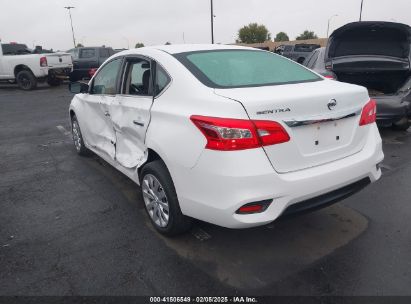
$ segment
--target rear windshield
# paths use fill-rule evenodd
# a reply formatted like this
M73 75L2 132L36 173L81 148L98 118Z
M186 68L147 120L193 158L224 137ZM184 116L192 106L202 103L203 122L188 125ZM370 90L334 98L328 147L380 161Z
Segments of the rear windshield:
M275 85L295 83L309 82L321 80L317 75L295 63L281 56L269 52L246 50L217 50L215 51L200 51L176 54L175 57L185 66L204 84L210 87L217 88L226 88L249 87Z

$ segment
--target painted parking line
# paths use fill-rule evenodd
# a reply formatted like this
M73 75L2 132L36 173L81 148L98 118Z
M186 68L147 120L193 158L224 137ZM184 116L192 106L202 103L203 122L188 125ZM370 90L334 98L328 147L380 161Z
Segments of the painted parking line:
M63 126L59 125L55 127L64 135L69 137L71 136L71 132L66 130Z

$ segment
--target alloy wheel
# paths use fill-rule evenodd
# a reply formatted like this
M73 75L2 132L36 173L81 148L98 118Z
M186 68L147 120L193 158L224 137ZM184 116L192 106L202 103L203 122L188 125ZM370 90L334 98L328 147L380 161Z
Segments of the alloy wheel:
M149 215L154 223L159 227L163 228L167 226L169 222L169 206L167 197L163 187L159 181L153 174L148 174L144 176L142 183L142 189L144 201Z

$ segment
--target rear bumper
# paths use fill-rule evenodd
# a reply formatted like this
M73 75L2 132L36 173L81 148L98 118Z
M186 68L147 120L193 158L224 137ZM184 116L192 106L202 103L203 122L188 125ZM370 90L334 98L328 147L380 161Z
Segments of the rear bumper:
M365 179L374 182L380 178L381 170L375 166L383 160L382 144L376 125L369 125L370 130L365 147L362 151L346 158L319 166L294 172L282 174L275 172L262 149L257 149L223 153L209 150L205 150L194 168L183 170L170 170L175 184L182 212L188 216L229 228L244 228L262 225L272 222L294 205L315 198L317 204L311 207L332 203L354 193L352 185ZM247 203L258 202L265 200L272 200L271 204L263 213L243 215L234 213L242 206Z
M395 123L406 117L411 115L411 107L409 102L403 100L405 96L395 95L391 96L387 95L389 96L371 97L376 100L377 104L377 124L381 126L390 126Z
M48 75L49 78L68 79L70 74L72 70L71 68L57 68L55 69L50 69Z

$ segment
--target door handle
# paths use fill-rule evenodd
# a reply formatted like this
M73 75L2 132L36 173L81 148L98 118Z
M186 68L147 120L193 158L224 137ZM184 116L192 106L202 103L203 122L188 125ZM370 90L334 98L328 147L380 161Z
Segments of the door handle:
M110 117L110 113L107 111L106 110L104 114L106 117Z
M144 123L140 122L136 120L133 120L133 124L143 127L144 127Z

